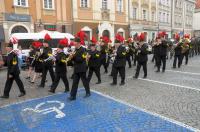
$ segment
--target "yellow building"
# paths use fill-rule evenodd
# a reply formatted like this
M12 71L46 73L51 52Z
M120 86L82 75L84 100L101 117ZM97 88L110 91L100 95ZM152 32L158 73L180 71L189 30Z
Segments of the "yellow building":
M71 32L72 30L72 5L71 0L0 0L0 41L3 42L8 42L9 37L12 33L23 32L38 32L42 30L46 30L64 32Z

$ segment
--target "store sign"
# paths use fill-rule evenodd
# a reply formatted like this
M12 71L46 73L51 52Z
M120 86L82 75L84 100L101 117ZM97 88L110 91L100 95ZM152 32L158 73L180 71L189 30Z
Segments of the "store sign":
M31 16L29 15L13 14L5 13L5 20L7 21L11 21L24 22L30 22L31 20Z
M44 29L50 31L56 31L56 25L44 25Z

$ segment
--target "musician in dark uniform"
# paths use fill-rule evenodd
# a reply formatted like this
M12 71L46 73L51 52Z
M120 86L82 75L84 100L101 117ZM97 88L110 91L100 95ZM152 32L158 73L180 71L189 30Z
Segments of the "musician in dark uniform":
M122 36L118 34L117 33L115 40L115 49L116 49L114 54L115 56L114 62L113 65L113 83L112 81L111 85L117 85L117 78L118 72L119 72L121 79L121 84L119 85L124 85L125 83L125 74L126 58L126 49L124 44L123 43L124 40Z
M174 50L175 52L173 66L173 68L176 68L177 62L177 58L178 60L178 68L182 67L181 66L182 58L182 43L178 42L177 45Z
M74 66L73 81L72 87L70 95L71 96L67 99L71 100L75 100L76 98L77 91L79 82L80 78L81 79L85 89L86 93L85 97L89 97L90 95L90 89L89 84L86 77L87 64L86 63L86 55L87 57L86 49L81 46L80 41L81 43L81 39L78 35L75 39L74 45L76 49L75 48L75 52L70 54L69 59L70 59L74 62Z
M189 54L190 50L190 46L188 45L190 45L190 41L189 38L185 38L182 46L182 58L181 65L185 56L185 65L189 64L188 63Z
M96 41L91 41L90 50L88 53L87 57L88 61L89 72L88 75L88 83L89 81L89 84L92 77L94 71L98 79L98 82L95 84L100 84L101 82L100 67L100 60L101 62L100 57L100 53L96 48Z
M58 45L57 53L55 59L56 59L55 64L56 64L55 71L56 74L55 79L52 85L50 90L48 91L54 93L55 93L55 91L59 83L59 82L61 78L65 86L65 92L68 92L69 90L69 85L67 77L67 55L65 54L63 49L65 48L63 47L66 47L68 43L68 40L67 39L63 39L59 41L59 47Z
M44 88L46 79L47 72L49 71L52 81L53 83L55 79L55 77L53 67L54 62L53 61L51 57L53 56L52 54L52 50L50 46L49 48L48 40L44 40L42 52L41 57L43 61L43 69L41 83L39 86L39 87Z
M101 37L101 41L102 39L101 43L101 47L100 51L101 55L101 65L103 65L105 70L105 73L108 73L108 68L109 64L108 57L108 48L109 38L105 36L103 37Z
M3 98L9 98L9 94L14 80L15 80L19 88L20 92L19 96L17 97L21 97L25 95L26 94L23 83L22 82L19 75L20 73L19 67L18 64L18 59L17 52L16 54L13 50L13 44L11 43L10 42L6 48L7 52L8 52L7 61L8 70L7 73L7 78L4 90L4 95L0 97Z
M129 45L129 40L126 40L125 44L126 48L125 46L126 50L126 53L127 51L126 56L126 60L128 63L130 69L132 67L131 62L131 54L134 54L131 52L131 48L132 50L130 43Z
M166 39L165 41L165 37L166 33L165 32L161 32L160 34L159 32L158 39L158 44L159 42L158 47L157 62L157 71L155 72L160 72L160 71L161 61L162 63L162 72L165 72L166 64L167 51L168 45Z
M145 41L145 37L144 33L141 33L140 37L139 38L140 42L139 43L139 47L137 51L137 67L136 72L134 78L135 78L137 79L139 75L141 66L143 66L144 76L143 78L146 78L147 76L147 69L148 53L148 47L146 43L143 41Z

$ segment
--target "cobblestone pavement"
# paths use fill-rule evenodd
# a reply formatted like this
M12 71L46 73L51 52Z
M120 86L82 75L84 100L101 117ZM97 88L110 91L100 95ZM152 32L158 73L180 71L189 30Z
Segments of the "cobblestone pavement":
M112 78L107 75L108 74L103 74L104 70L101 70L102 74L102 84L98 85L95 84L97 80L95 76L93 78L91 82L91 88L94 90L117 99L121 100L130 104L146 110L183 123L198 129L200 129L200 56L196 56L189 59L189 63L188 66L183 65L180 69L171 69L173 60L167 60L167 69L165 73L155 73L154 71L156 70L153 63L149 61L148 64L148 79L141 79L136 80L132 78L135 72L135 67L131 68L127 68L126 73L126 86L110 86L111 81L112 83ZM21 77L24 83L27 93L26 97L18 98L19 91L15 83L10 93L10 99L6 100L0 100L0 106L7 105L13 103L20 102L26 100L45 96L50 95L47 91L48 87L51 83L49 77L45 88L41 89L37 88L40 78L38 80L35 84L30 84L24 77L26 72L22 71ZM6 71L0 71L0 94L2 95L5 82L6 78ZM64 91L63 83L61 81L56 92L60 92ZM68 77L70 77L72 73L72 69L69 68L68 73ZM141 69L140 77L143 77L143 72ZM72 79L69 79L70 85L71 86ZM117 81L120 82L120 77ZM150 55L149 59L150 61L151 57ZM79 86L82 87L82 84Z

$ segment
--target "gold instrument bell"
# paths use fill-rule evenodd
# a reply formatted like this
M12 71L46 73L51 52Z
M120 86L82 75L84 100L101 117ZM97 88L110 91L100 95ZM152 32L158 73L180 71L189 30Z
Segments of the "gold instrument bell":
M12 63L14 65L18 64L17 63L17 59L15 58L17 57L13 58Z

